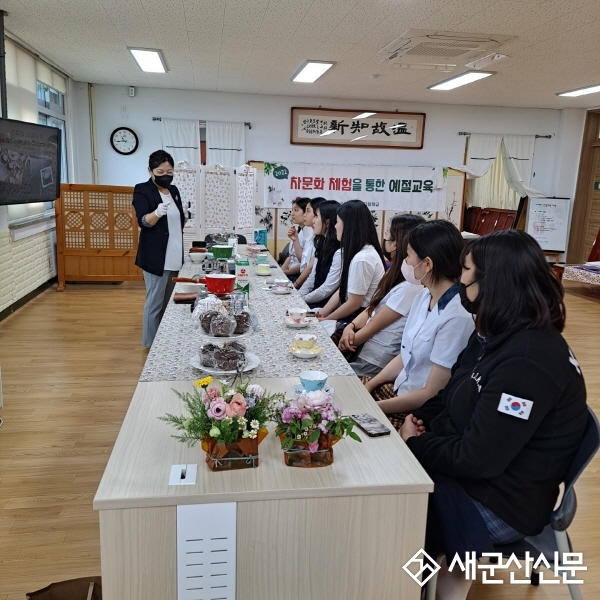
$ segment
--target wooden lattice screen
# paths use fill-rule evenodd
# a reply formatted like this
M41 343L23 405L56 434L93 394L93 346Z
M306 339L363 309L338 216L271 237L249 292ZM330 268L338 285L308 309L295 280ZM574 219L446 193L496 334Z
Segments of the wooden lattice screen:
M66 281L103 282L115 282L139 280L143 279L142 271L134 264L138 243L139 230L132 204L133 187L65 184L61 188L61 198L55 202L57 233L58 274L58 291L64 291Z

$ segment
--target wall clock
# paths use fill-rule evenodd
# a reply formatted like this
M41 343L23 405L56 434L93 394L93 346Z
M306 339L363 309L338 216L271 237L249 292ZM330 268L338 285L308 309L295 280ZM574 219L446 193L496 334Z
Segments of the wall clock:
M124 155L131 155L137 150L139 143L138 137L132 129L125 127L119 127L113 131L110 137L111 147L118 153Z

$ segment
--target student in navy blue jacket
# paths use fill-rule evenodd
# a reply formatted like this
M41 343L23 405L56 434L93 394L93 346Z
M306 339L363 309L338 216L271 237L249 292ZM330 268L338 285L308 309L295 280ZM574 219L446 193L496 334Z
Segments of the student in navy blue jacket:
M150 154L148 170L151 178L146 182L138 184L134 187L133 204L141 230L135 264L143 270L146 287L146 296L143 319L143 346L147 347L151 346L174 287L172 277L177 275L183 264L183 229L185 218L179 191L172 183L174 170L174 160L170 154L162 150Z
M449 573L446 567L457 553L464 562L465 552L491 552L493 544L509 543L526 536L539 534L548 523L562 482L580 444L587 421L586 392L580 366L561 334L566 320L562 286L554 276L537 242L525 232L508 230L493 233L473 241L462 251L463 269L459 291L464 308L474 314L476 329L453 368L451 378L444 390L407 418L401 429L403 439L434 480L435 488L429 503L426 547L432 556L445 555L438 582L438 598L466 598L471 583L458 568Z

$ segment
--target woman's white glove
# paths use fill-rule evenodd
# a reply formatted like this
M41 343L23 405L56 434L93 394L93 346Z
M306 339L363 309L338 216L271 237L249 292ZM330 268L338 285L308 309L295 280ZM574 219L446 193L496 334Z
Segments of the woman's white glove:
M161 204L160 203L155 211L155 214L159 219L167 214L167 210L168 208L166 204L162 203Z

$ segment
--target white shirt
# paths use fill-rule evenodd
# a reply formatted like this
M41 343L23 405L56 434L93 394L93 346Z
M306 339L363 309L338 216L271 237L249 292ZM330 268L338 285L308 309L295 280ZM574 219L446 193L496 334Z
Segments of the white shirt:
M314 248L313 242L314 236L314 230L310 227L305 227L298 231L298 241L302 249L302 256L298 260L293 242L290 242L290 249L289 254L290 258L289 267L299 264L301 273L305 269L312 256Z
M179 210L172 197L171 194L165 195L161 195L163 204L167 205L167 213L166 215L169 233L165 259L164 270L177 271L181 270L183 259L183 240L181 224L181 218Z
M311 259L314 253L314 230L310 227L304 227L302 231L303 233L304 242L302 246L303 248L302 256L300 262L300 272L302 273L307 266Z
M382 367L386 365L395 357L400 354L403 331L414 300L418 293L423 289L423 285L414 285L405 281L393 287L373 311L367 322L367 325L375 315L386 306L399 315L397 320L382 329L365 342L360 353L360 358L372 364Z
M347 290L348 294L360 295L364 296L361 307L367 306L376 290L379 283L385 272L381 258L373 246L367 244L353 257L350 263L349 269Z
M301 295L306 303L315 303L325 299L332 295L338 289L341 276L341 251L339 248L334 254L330 268L325 280L321 286L314 290L314 283L317 267L318 260L315 256L315 258L311 272L306 280L299 290Z
M455 294L441 311L437 303L429 312L430 293L428 289L423 289L415 298L403 332L401 352L404 367L396 379L394 385L394 391L398 395L424 387L434 363L449 369L454 365L460 352L466 347L468 340L474 329L473 317L461 305L459 294Z

